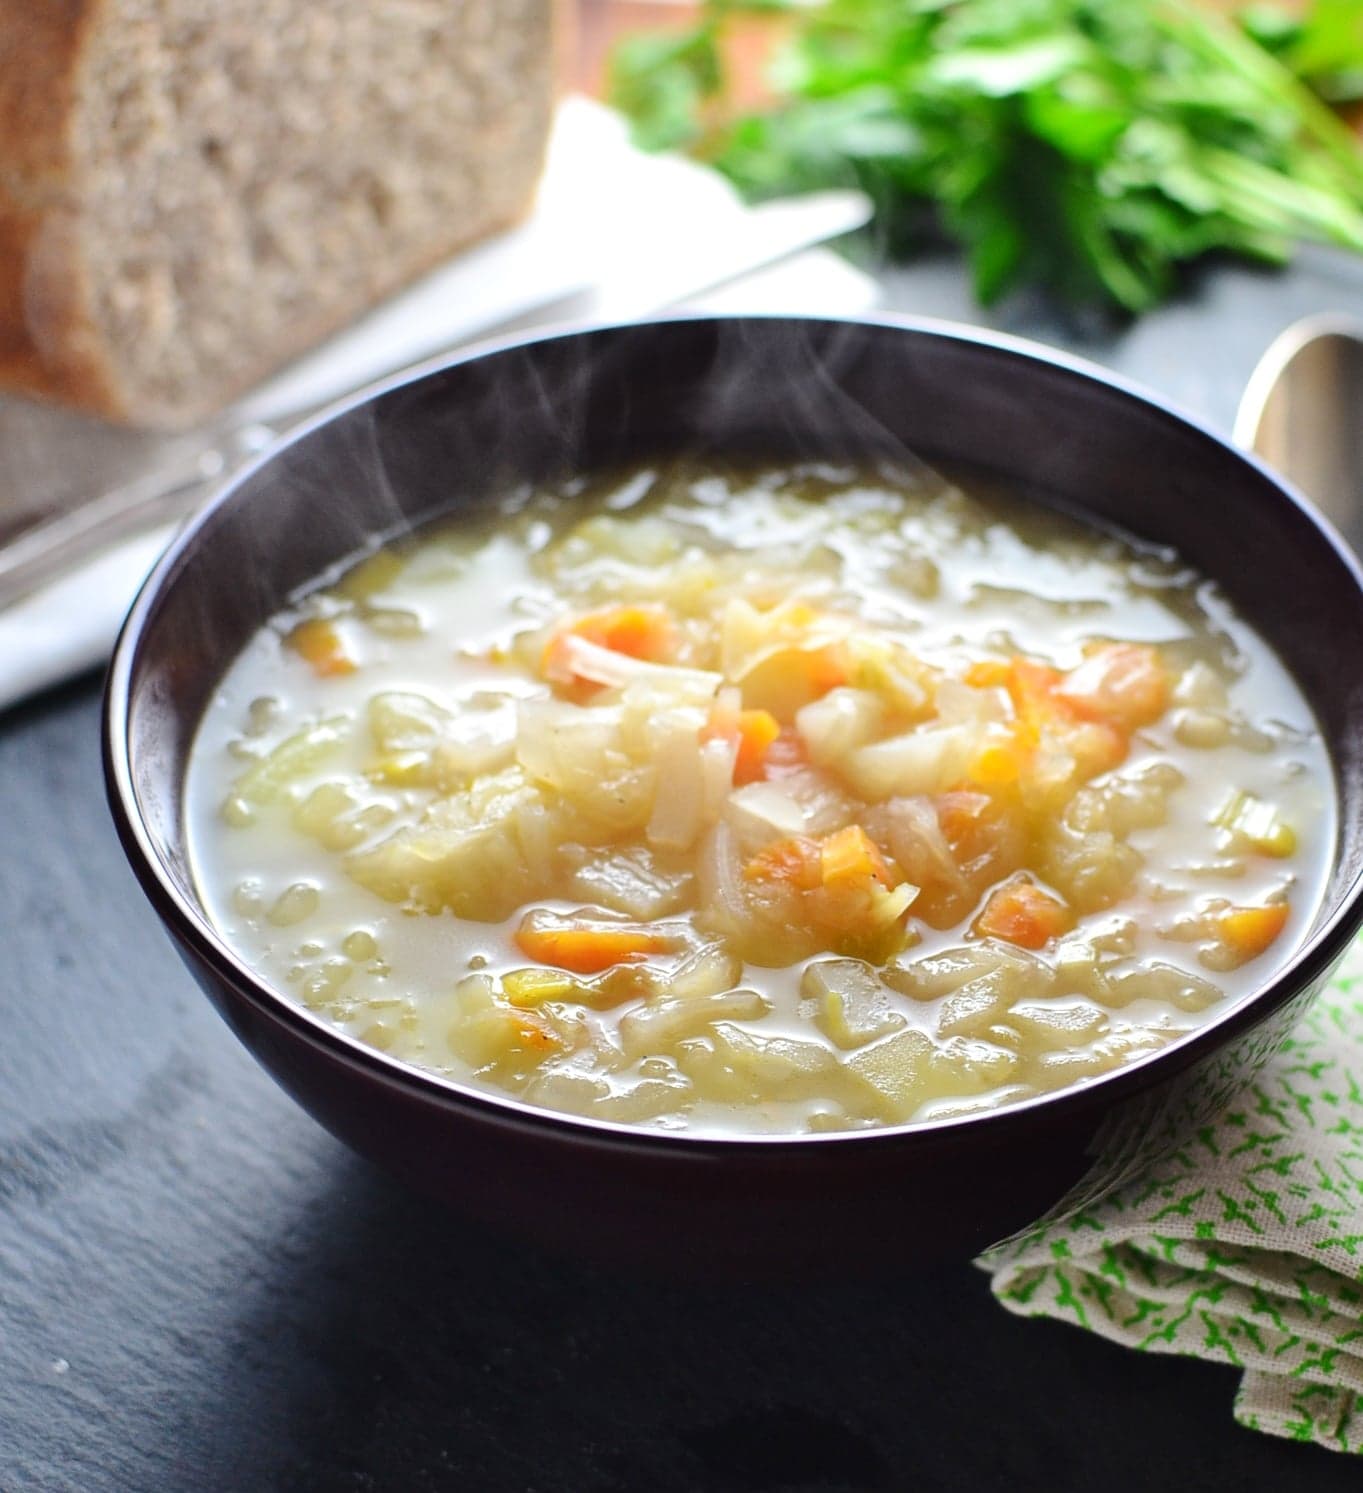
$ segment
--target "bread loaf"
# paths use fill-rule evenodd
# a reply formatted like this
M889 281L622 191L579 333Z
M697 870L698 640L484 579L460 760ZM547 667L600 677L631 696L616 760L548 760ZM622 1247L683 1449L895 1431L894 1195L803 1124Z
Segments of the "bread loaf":
M554 88L554 0L18 0L0 0L0 385L132 424L173 428L203 417L462 246L513 222L527 209L541 166Z

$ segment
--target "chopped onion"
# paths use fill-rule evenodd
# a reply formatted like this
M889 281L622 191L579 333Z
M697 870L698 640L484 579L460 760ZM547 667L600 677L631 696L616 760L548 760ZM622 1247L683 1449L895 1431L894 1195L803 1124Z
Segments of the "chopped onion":
M796 726L808 749L811 760L821 766L837 766L854 750L864 745L877 735L884 721L885 706L878 696L868 691L843 686L835 688L822 697L802 707L796 714Z
M509 732L468 732L444 742L435 749L432 760L439 777L445 779L480 776L498 771L511 762L515 753L514 721Z
M1004 692L996 688L977 688L950 676L945 676L938 682L935 699L937 717L942 725L953 725L1006 720L1009 713Z
M714 696L723 681L717 673L654 663L606 648L576 634L564 634L554 653L548 676L553 682L568 683L580 679L611 688L621 688L637 682L653 683L685 692L689 695Z
M805 834L821 836L843 827L855 816L860 808L827 772L814 768L807 768L783 778L780 786L801 808L805 822Z
M929 794L944 791L964 776L979 745L980 728L971 724L946 727L928 727L863 747L850 754L843 769L847 779L864 798L877 801L898 795Z
M527 799L516 805L513 815L517 837L526 866L534 882L539 885L548 885L552 880L554 869L554 841L553 828L549 813L539 799Z
M712 916L724 925L737 928L747 920L748 911L743 890L742 870L732 829L722 820L710 830L701 847L697 868L698 879L704 905L708 907Z
M742 697L741 692L736 685L724 685L717 693L715 701L716 713L726 718L732 719L737 717L742 708Z
M671 997L686 998L714 995L732 989L742 976L743 963L720 942L703 945L679 964L668 979L668 992Z
M654 1005L646 1005L626 1014L620 1021L620 1038L626 1058L631 1060L668 1051L678 1041L707 1031L714 1022L724 1020L757 1020L770 1010L769 1002L758 992L750 989L733 989L682 998L668 998Z
M792 650L813 651L846 637L852 628L847 618L826 614L811 617L808 606L797 600L789 600L767 610L759 610L740 598L728 601L721 619L720 640L720 661L723 674L730 679L742 679L775 654Z
M718 818L733 787L733 777L737 755L737 743L731 740L717 737L701 743L703 797L703 818L707 824Z
M693 845L701 828L705 797L702 757L697 728L686 713L676 712L652 722L658 786L646 832L650 845L684 851Z
M1173 700L1178 704L1216 712L1223 712L1228 708L1229 698L1226 685L1211 667L1201 661L1195 661L1181 675L1172 692Z
M942 883L963 891L967 885L942 831L936 810L929 799L920 796L891 799L879 814L890 853L909 879L920 885Z
M387 691L373 696L368 703L368 721L376 746L385 753L430 748L448 733L454 719L450 712L426 696L415 692Z
M516 756L522 767L534 777L562 789L581 771L599 770L607 754L615 744L621 720L619 707L578 707L551 700L529 699L520 702L517 714Z
M758 848L774 839L785 838L806 833L805 815L798 802L778 783L754 782L738 789L729 795L726 815L738 839L745 847Z
M630 851L612 850L592 854L577 847L577 854L580 859L573 876L572 889L579 896L593 903L642 921L652 920L681 911L689 902L694 877L689 871L662 868L645 846Z
M726 605L721 621L721 667L726 677L737 677L743 665L770 641L770 625L766 616L745 600L735 598Z

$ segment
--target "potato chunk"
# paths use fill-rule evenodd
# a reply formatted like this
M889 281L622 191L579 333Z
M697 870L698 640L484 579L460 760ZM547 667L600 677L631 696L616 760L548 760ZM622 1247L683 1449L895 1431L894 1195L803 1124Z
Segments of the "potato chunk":
M733 989L710 994L660 1000L640 1006L624 1015L620 1022L621 1045L627 1059L634 1061L648 1055L672 1053L678 1042L706 1031L713 1023L724 1020L757 1020L770 1010L770 1002L755 990Z
M801 983L801 996L816 1003L814 1022L840 1049L853 1050L906 1025L905 1017L892 1008L890 993L872 966L861 960L837 959L816 961L805 969Z
M929 1068L934 1049L933 1041L924 1033L913 1028L895 1033L857 1052L846 1061L847 1068L865 1087L874 1108L881 1118L892 1121L909 1121L927 1095Z
M478 782L467 790L434 801L416 824L401 828L369 849L349 856L344 864L351 878L386 900L416 912L435 913L447 908L459 916L481 921L501 920L537 892L518 835L517 808L538 801L537 791L515 767Z
M1032 1047L1048 1050L1081 1046L1101 1036L1110 1026L1109 1018L1102 1010L1088 1002L1080 1000L1020 1002L1008 1015L1008 1025L1016 1029Z
M681 1043L677 1061L702 1096L726 1102L756 1103L827 1095L835 1086L840 1067L830 1050L817 1043L782 1037L759 1035L725 1021L712 1026L709 1036Z

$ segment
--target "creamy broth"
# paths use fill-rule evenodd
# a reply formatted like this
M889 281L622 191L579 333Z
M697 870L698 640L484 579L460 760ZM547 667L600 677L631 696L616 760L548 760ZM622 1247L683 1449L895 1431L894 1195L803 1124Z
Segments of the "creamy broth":
M1038 505L889 473L818 468L753 473L672 465L509 501L497 517L424 531L323 580L250 641L210 702L191 757L186 808L196 877L208 914L241 956L287 997L403 1062L552 1108L669 1129L797 1133L947 1117L1087 1080L1166 1045L1257 985L1303 936L1318 906L1333 839L1331 769L1310 711L1281 664L1210 583L1168 552L1088 528Z

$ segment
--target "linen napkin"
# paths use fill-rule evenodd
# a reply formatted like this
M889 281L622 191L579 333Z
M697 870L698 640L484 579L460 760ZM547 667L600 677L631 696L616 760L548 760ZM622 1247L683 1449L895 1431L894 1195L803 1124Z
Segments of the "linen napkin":
M998 1301L1012 1313L1068 1321L1141 1351L1186 1355L1226 1363L1242 1371L1233 1414L1245 1427L1363 1455L1363 945L1361 940L1284 1047L1237 1103L1172 1156L1095 1206L981 1257Z

